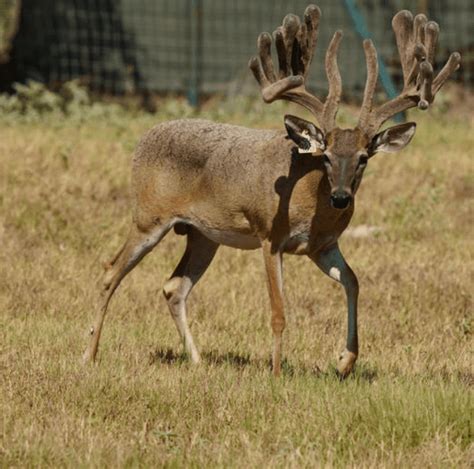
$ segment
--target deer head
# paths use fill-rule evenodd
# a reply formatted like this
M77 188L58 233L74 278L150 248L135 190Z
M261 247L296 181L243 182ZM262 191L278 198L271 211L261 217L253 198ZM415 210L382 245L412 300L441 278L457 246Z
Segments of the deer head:
M310 5L306 8L302 22L296 15L290 14L285 17L282 24L273 34L278 57L278 74L274 69L271 53L272 36L263 32L258 38L258 55L250 60L249 66L260 86L264 101L268 103L281 99L302 105L314 115L319 126L295 116L286 115L284 121L288 136L297 145L299 153L309 153L322 156L331 189L331 203L334 208L343 209L348 207L358 188L369 159L378 152L395 152L401 150L411 141L416 129L416 124L412 122L394 126L378 132L383 123L395 114L416 106L424 111L432 103L436 94L448 78L460 66L460 54L456 52L451 54L446 64L434 79L432 65L440 27L421 14L414 17L407 11L401 11L394 16L392 23L395 34L403 72L404 84L402 91L397 97L377 107L373 104L378 72L377 52L371 40L365 40L363 44L367 66L367 78L358 123L354 129L343 129L336 126L336 116L342 92L342 83L337 61L337 53L342 37L342 31L336 31L326 52L325 65L329 88L327 96L324 102L306 90L305 85L317 40L321 12L317 6Z

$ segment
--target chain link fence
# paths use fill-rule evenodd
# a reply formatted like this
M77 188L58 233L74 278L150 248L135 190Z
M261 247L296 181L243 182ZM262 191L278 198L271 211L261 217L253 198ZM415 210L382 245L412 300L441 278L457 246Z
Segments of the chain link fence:
M246 63L256 51L256 38L261 31L274 31L289 11L301 16L310 0L20 0L0 0L0 61L9 66L9 76L16 81L35 80L52 85L79 77L93 89L105 93L187 93L194 102L200 93L245 93L257 91ZM360 95L365 83L365 62L361 38L357 31L357 25L350 13L350 3L356 8L372 38L396 88L400 85L401 72L390 20L399 9L408 8L414 13L423 12L440 24L441 32L437 57L439 66L456 49L463 55L463 65L454 77L471 89L474 81L474 2L470 0L357 0L352 2L341 0L318 0L322 15L319 39L311 71L309 87L317 92L326 89L323 55L335 29L343 29L345 36L338 56L346 97Z

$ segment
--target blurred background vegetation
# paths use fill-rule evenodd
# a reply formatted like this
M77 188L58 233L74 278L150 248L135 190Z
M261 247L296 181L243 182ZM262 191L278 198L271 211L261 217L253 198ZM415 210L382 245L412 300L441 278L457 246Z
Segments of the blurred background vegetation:
M157 94L177 93L186 95L195 105L201 97L218 93L239 96L257 91L246 63L254 53L257 35L263 31L273 31L289 11L302 15L309 0L276 1L272 0L242 0L236 1L206 0L102 0L96 1L0 0L0 89L14 92L13 83L34 80L56 89L64 82L78 79L92 90L107 95L140 95L148 107L153 110L153 96ZM474 3L470 0L338 0L318 0L323 16L318 44L310 78L310 88L319 92L327 87L323 64L325 50L334 31L341 28L345 34L339 57L346 99L359 96L365 84L365 62L360 35L371 35L395 86L399 87L401 70L390 23L393 15L402 8L411 9L415 13L423 12L440 24L441 32L437 59L440 66L455 49L463 54L463 65L454 78L472 90L473 82L473 57Z

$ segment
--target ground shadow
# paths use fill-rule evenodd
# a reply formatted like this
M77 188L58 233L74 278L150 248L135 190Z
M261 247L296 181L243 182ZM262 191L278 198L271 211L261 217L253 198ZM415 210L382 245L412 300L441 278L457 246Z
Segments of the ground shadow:
M204 363L217 366L230 365L235 368L240 369L251 367L258 369L266 369L271 373L271 356L267 359L261 358L255 358L251 359L249 354L239 354L231 351L222 353L216 350L207 351L202 353L202 359ZM152 365L157 363L169 365L185 363L189 360L185 353L176 353L172 348L161 348L150 352L148 363ZM310 374L317 376L328 375L320 370L318 366L311 367L307 367L301 364L291 364L285 358L282 362L282 375L287 376Z
M220 353L215 350L211 350L211 351L203 353L203 358L206 362L214 365L218 365L229 364L237 368L242 368L253 364L251 360L249 354L241 355L243 354L237 354L233 352Z
M156 363L167 364L176 364L186 362L187 358L186 354L182 353L177 353L170 348L165 349L157 349L149 354L149 359L148 361L151 366Z
M309 367L301 363L290 363L286 358L282 362L282 376L288 377L301 376L311 376L317 378L327 378L333 376L337 376L341 381L348 380L364 381L370 383L374 382L378 378L378 373L375 368L371 368L366 364L357 365L354 371L347 378L342 378L339 374L335 365L329 366L327 370L323 371L316 365ZM271 356L267 359L261 358L250 358L250 354L239 354L231 351L222 353L216 350L207 351L202 353L202 362L216 366L230 365L235 368L240 370L248 367L252 367L259 370L266 369L271 374ZM152 365L157 363L169 365L183 364L188 362L188 356L184 353L177 353L170 348L153 350L149 355L149 364Z

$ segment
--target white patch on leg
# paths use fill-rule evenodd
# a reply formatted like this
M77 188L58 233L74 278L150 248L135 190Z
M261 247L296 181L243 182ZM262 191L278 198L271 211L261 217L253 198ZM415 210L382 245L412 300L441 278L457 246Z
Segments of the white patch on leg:
M340 281L341 277L341 273L339 269L335 267L331 267L329 271L329 276L337 281Z
M165 296L166 299L169 299L172 295L174 293L179 289L183 280L182 277L177 276L170 279L166 282L163 288L163 292Z

